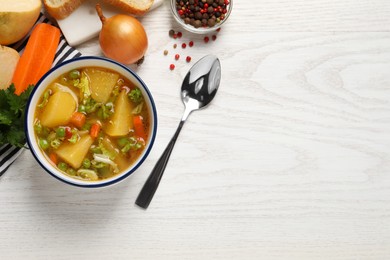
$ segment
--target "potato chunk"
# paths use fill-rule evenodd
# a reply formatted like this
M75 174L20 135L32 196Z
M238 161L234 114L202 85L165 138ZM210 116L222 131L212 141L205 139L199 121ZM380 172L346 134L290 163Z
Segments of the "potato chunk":
M114 112L106 126L105 131L107 135L114 136L123 136L129 133L129 131L133 128L133 124L132 115L133 106L128 97L126 91L122 91L117 98L115 102L114 108Z
M72 95L68 92L58 91L53 94L49 99L40 116L40 121L43 126L50 127L54 127L62 125L66 125L70 120L72 115L76 109L76 101Z
M73 167L73 168L78 169L81 165L90 148L93 143L93 138L89 135L85 135L81 137L79 141L73 144L74 143L67 142L63 143L55 152L58 156L60 158Z
M94 100L98 102L106 103L108 100L118 80L119 76L118 74L98 69L99 68L88 68L83 71L88 76L90 83L91 95Z

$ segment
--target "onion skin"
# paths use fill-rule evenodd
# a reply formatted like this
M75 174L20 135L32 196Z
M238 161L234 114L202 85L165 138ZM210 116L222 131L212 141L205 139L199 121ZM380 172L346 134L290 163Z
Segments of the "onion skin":
M100 6L96 5L96 9L102 22L102 29L99 35L99 41L102 51L106 57L110 58L124 64L133 64L143 58L146 52L148 45L148 38L143 26L137 19L131 16L121 14L115 15L109 18L105 18L102 13Z

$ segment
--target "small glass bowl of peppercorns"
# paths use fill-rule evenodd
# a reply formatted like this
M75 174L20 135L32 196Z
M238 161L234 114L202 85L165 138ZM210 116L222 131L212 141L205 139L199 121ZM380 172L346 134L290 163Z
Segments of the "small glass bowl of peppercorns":
M178 23L185 29L191 32L201 34L205 34L214 31L222 26L226 21L231 13L233 0L171 0L171 9L173 16Z

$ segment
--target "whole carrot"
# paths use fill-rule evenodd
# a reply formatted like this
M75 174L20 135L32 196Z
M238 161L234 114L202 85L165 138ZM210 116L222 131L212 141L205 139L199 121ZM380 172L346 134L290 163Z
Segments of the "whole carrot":
M15 94L19 95L30 85L35 85L44 74L51 68L60 39L60 31L57 27L44 23L42 23L35 26L28 41L25 49L17 65L14 73L12 82L14 83L15 89Z

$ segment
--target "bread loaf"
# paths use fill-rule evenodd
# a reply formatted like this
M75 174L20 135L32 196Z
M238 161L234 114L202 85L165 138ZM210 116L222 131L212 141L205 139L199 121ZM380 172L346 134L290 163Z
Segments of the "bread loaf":
M44 6L49 15L58 20L66 18L84 2L89 0L43 0ZM102 0L106 3L116 7L121 10L128 13L135 15L144 15L151 7L154 1L155 0Z
M66 18L68 16L82 4L85 0L43 0L43 3L45 8L49 15L58 20Z
M155 0L102 0L105 2L109 4L117 7L122 10L131 14L138 15L144 15L151 7L154 1Z

